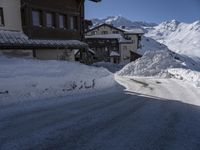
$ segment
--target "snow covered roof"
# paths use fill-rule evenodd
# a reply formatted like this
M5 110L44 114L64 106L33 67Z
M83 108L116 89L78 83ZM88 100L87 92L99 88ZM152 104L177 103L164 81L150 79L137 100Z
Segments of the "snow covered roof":
M141 29L132 29L130 30L124 30L125 32L125 34L144 34L144 31Z
M27 49L38 48L57 48L61 49L68 48L86 48L87 46L87 44L79 41L77 40L45 40L33 39L29 39L24 33L16 31L14 31L0 30L0 48L3 49L23 48Z
M116 39L120 42L118 43L132 43L132 41L131 40L127 40L120 34L102 34L100 35L95 35L89 36L85 36L86 39Z
M125 31L121 29L113 26L112 24L104 23L99 23L101 24L97 24L89 30L85 32L87 33L97 29L103 26L106 26L119 31L122 32L123 32Z
M115 56L120 57L120 54L119 53L115 51L111 51L110 56L111 57L117 57Z

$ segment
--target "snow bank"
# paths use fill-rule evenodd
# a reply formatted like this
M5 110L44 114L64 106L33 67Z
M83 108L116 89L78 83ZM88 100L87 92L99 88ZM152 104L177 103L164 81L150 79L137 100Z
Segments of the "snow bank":
M181 80L185 80L190 82L194 84L195 86L200 87L200 72L196 71L193 71L189 69L175 68L173 69L168 69L168 73L174 77Z
M180 55L173 52L164 50L159 50L161 51L149 51L144 54L141 58L127 65L121 70L117 73L117 75L122 76L142 76L147 77L152 76L163 77L167 78L172 77L179 79L186 80L191 82L197 86L200 86L200 65L190 58L189 57Z
M14 99L16 101L22 99L34 98L35 99L39 98L48 97L60 96L69 94L83 92L99 90L106 88L108 88L114 84L113 76L114 75L104 68L98 68L84 65L77 62L55 61L42 61L29 59L11 58L7 58L3 56L0 56L0 103L7 100Z
M98 63L94 63L93 66L98 67L102 67L107 69L111 72L114 73L122 69L125 65L124 63L119 64L115 64L110 62L96 62Z
M120 71L117 74L121 76L150 76L161 75L166 72L165 70L169 68L174 68L183 67L179 60L175 59L173 53L169 51L148 51L139 59L127 65Z

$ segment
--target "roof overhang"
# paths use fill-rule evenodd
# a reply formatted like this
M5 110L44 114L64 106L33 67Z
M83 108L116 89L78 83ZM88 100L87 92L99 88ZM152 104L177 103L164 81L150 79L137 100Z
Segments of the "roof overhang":
M101 2L101 0L91 0L89 1L97 2Z
M83 49L88 48L88 46L87 44L77 40L57 40L39 39L29 39L24 33L15 31L6 31L0 30L0 49Z

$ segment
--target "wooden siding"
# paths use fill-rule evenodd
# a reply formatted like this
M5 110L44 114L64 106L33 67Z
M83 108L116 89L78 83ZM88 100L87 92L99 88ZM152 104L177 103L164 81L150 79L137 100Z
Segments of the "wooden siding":
M84 9L83 11L84 5L84 1L80 0L52 0L48 0L48 2L43 0L31 0L33 1L25 0L21 0L22 7L23 29L26 35L27 34L30 38L37 39L61 39L72 40L72 39L76 40L80 40L82 39L84 30L83 31L84 24L83 26L84 16ZM40 27L37 27L32 25L32 10L40 10L42 13L42 18L43 22L41 23L44 24ZM49 12L54 13L55 17L55 23L56 27L52 28L46 27L46 12ZM65 15L66 16L67 28L65 29L60 29L58 26L58 22L59 22L58 18L59 14ZM76 16L78 20L77 19L77 23L78 27L77 30L69 30L69 17L72 16Z

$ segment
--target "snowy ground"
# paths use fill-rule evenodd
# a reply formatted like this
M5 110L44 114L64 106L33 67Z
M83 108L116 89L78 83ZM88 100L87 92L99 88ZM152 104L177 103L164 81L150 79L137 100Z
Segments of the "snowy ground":
M113 74L108 71L107 69L88 66L76 62L54 61L43 61L27 59L17 58L8 58L0 55L0 105L9 104L21 101L35 99L42 99L50 97L64 96L69 95L74 95L80 93L86 93L90 92L94 93L99 91L103 89L111 87L115 82L113 79Z
M133 93L137 93L137 94L149 97L156 97L162 99L169 99L189 104L200 106L200 101L199 96L200 98L200 92L199 88L192 85L189 81L185 81L171 78L172 79L167 79L156 77L138 77L134 76L128 77L123 77L116 75L115 77L119 84L125 87L125 91Z
M136 76L151 77L170 78L175 78L180 80L184 80L188 81L198 87L200 87L200 64L196 62L192 59L188 57L177 54L168 50L161 50L157 51L149 51L147 52L139 59L126 65L123 69L116 73L117 75L122 76L129 76L127 77Z
M74 62L56 61L43 61L27 59L0 57L0 150L25 150L29 149L46 150L52 149L65 150L103 150L164 149L199 150L200 130L200 110L199 69L199 64L189 58L171 52L167 50L147 52L142 58L125 66L121 71L114 75L106 69L101 67L93 67Z
M199 150L200 128L200 102L199 98L200 92L197 88L185 82L179 80L171 79L141 78L127 78L116 76L116 80L124 87L116 86L111 88L103 93L99 93L98 95L82 96L73 99L69 96L46 99L42 101L32 101L19 103L15 105L10 105L5 107L0 106L0 150L23 150L32 149L43 150L48 149L67 150L65 149L74 150L127 150L138 149L142 150L151 149L164 149Z

